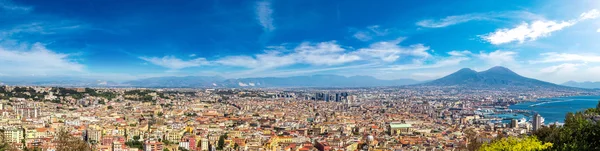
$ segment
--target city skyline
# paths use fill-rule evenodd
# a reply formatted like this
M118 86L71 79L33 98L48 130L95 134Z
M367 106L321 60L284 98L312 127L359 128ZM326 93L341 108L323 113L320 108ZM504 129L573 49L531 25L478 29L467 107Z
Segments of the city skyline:
M365 75L383 79L400 79L433 80L454 72L464 67L482 71L494 66L505 66L524 76L556 83L571 81L598 81L595 77L600 76L600 54L596 51L599 45L593 41L600 37L599 2L590 0L573 2L557 1L496 1L488 2L472 1L450 2L431 1L423 2L383 1L378 2L360 1L304 1L300 2L282 1L191 1L178 3L137 1L120 2L94 1L34 1L4 0L0 3L0 17L7 22L0 27L0 77L27 76L35 77L68 76L120 81L163 76L221 76L227 78L266 77L278 77L323 74L331 74L348 76Z

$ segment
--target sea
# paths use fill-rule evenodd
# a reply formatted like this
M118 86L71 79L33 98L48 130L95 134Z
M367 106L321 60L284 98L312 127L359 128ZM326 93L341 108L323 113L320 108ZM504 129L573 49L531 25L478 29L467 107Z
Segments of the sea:
M509 109L518 110L529 110L539 114L545 119L543 123L548 124L557 122L560 123L564 123L565 115L569 112L574 112L581 111L585 110L589 108L595 108L599 102L600 96L574 96L570 97L549 98L539 99L534 102L524 102L509 106ZM528 115L518 114L501 114L503 115L496 115L503 118L514 118L519 119L524 118L530 121L532 114Z

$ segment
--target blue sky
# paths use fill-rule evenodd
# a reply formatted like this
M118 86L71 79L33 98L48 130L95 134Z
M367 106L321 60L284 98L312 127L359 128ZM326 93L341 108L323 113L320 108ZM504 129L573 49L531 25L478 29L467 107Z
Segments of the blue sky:
M465 67L481 70L500 65L510 68L522 75L552 82L561 83L569 80L582 81L600 81L600 19L600 1L594 0L567 1L561 0L502 0L492 1L470 0L456 1L430 0L418 1L318 0L286 1L280 0L239 1L233 0L179 0L175 1L141 0L118 1L114 0L0 0L0 76L73 76L118 81L161 76L222 76L228 78L333 74L349 76L356 75L366 75L384 79L410 78L420 80L435 79Z

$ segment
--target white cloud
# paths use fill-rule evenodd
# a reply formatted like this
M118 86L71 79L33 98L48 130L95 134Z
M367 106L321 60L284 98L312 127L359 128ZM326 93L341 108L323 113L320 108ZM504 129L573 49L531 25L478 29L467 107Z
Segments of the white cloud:
M585 65L583 64L565 63L564 64L556 65L557 66L552 66L544 68L541 69L540 72L545 73L556 73L560 72L567 73L572 73L577 71L579 66Z
M240 76L249 75L262 74L266 71L272 72L283 67L299 64L311 66L299 66L301 71L297 72L287 71L279 74L307 73L328 71L349 68L354 68L365 65L372 66L373 64L380 65L386 65L391 64L401 58L409 59L416 66L421 65L424 61L433 57L428 51L430 48L421 44L416 44L408 46L401 46L400 43L404 38L400 38L392 41L385 41L374 43L366 48L349 50L333 41L315 43L309 42L302 43L290 48L289 45L273 46L269 46L263 53L252 55L227 56L213 60L207 60L202 58L186 61L180 59L172 56L166 56L162 58L151 57L139 57L142 59L154 64L175 70L190 67L205 65L221 65L226 66L241 67L249 69L244 71L231 73ZM453 56L453 58L440 60L438 64L427 66L427 68L432 68L436 66L444 66L450 64L456 64L469 58L458 56Z
M469 58L465 57L457 57L455 58L446 58L442 60L436 61L435 63L431 64L416 64L398 65L394 65L388 68L384 68L384 70L405 70L424 69L438 68L456 65L458 65L462 62L465 61L470 60Z
M190 54L189 57L195 57L197 55L195 54Z
M444 71L434 70L436 71L424 72L414 72L410 73L410 78L417 80L428 80L437 79L446 76L455 72L461 68L456 69L452 68L448 68L450 69L445 69Z
M495 20L504 18L508 18L531 19L537 19L542 18L538 15L523 11L508 11L506 12L501 12L475 13L459 15L447 16L447 17L435 20L436 19L429 19L418 21L416 24L417 26L429 28L440 28L454 25L471 21L488 20Z
M422 62L414 62L411 64L395 65L391 65L391 66L387 68L383 68L383 70L406 70L425 69L438 68L450 66L459 65L461 62L470 60L471 58L472 53L469 51L466 50L462 51L451 51L447 53L451 56L447 57L444 57L440 59L434 60L434 62L429 64L425 64Z
M454 56L462 57L463 56L468 56L472 55L472 52L468 51L469 50L466 50L462 51L452 51L448 52L449 55Z
M279 52L275 51L271 51L263 54L258 54L253 57L249 56L229 56L215 61L215 62L223 65L232 66L236 66L257 69L265 69L274 68L291 65L297 62L293 56L285 55Z
M320 68L314 68L294 69L278 71L261 72L254 70L255 71L246 72L242 72L231 74L238 77L276 77L289 76L304 75L314 73L329 71L343 70L354 69L361 69L368 68L376 66L376 64L374 63L371 63L367 64L361 64L357 65L341 66L332 67Z
M543 80L549 81L557 83L563 83L567 81L599 81L598 77L600 77L600 64L596 63L561 63L559 64L555 64L539 68L534 67L529 69L529 70L533 71L530 76L538 79Z
M599 11L595 9L594 9L592 10L591 10L587 12L582 13L579 18L579 20L583 20L592 19L598 18L600 15L600 11Z
M271 7L271 3L268 1L261 1L256 3L256 11L257 19L259 22L262 27L263 25L263 30L268 31L272 31L276 28L275 27L273 24L273 20L272 13L273 15L273 10Z
M569 26L573 26L574 22L568 22L564 21L560 22L554 21L546 21L538 20L530 24L526 23L523 23L516 27L511 29L505 28L496 30L495 32L480 36L485 40L495 45L513 42L513 41L517 41L520 43L527 41L532 41L537 39L537 38L549 36L552 32L557 31Z
M597 30L596 32L600 32L600 28L598 29Z
M9 11L18 12L28 12L32 10L32 7L22 6L17 5L12 2L9 0L0 0L0 7L5 10Z
M295 54L293 54L298 56L300 61L308 64L317 65L335 65L350 62L356 61L362 59L358 55L352 54L347 54L343 52L347 51L339 45L333 42L324 42L316 44L304 43L295 48Z
M428 53L429 47L419 44L412 45L408 47L403 47L399 45L405 38L400 38L395 40L389 41L378 42L370 45L368 48L364 48L360 49L355 53L359 55L372 58L379 59L385 62L393 62L399 59L403 56L412 56L415 60L425 59L431 57L431 54Z
M508 43L516 41L520 43L527 41L533 41L539 38L550 36L551 33L561 30L565 28L576 24L580 21L597 18L600 14L597 10L593 9L593 10L586 12L582 13L578 19L574 20L565 21L543 20L536 20L530 23L524 22L517 26L513 28L508 28L498 29L494 32L483 35L479 35L482 39L496 45Z
M361 41L368 41L372 39L372 37L370 36L368 32L363 31L359 31L357 32L352 36L355 38Z
M496 51L488 53L483 52L479 52L481 53L477 55L478 58L486 62L491 65L497 66L498 65L505 65L514 63L515 61L514 56L518 53L511 51L506 51L496 50Z
M75 22L67 21L62 21L64 22L56 23L49 23L37 22L26 24L18 25L13 27L13 28L6 30L0 31L0 39L6 40L12 38L17 37L21 34L36 34L47 35L51 34L62 33L71 31L75 31L86 27L85 25L81 25Z
M342 65L348 63L360 61L384 63L391 63L403 57L409 58L414 63L420 63L424 60L432 57L430 53L426 51L430 48L421 44L417 44L406 47L399 45L403 38L400 38L395 40L378 42L373 44L368 47L352 51L346 49L338 44L334 41L315 43L306 42L302 43L290 50L280 47L269 47L276 50L268 50L264 53L251 56L231 56L222 58L214 61L216 63L229 66L235 66L249 68L255 70L254 72L263 70L270 69L298 64L304 64L316 66L331 66Z
M361 41L369 41L373 39L373 37L380 36L384 36L389 34L390 33L390 29L383 29L378 25L374 25L366 27L366 29L362 30L357 30L353 29L355 33L354 32L353 37Z
M368 31L369 31L377 36L384 36L390 33L390 29L383 29L378 25L367 26Z
M207 65L210 63L204 58L199 58L191 60L185 61L180 59L173 56L165 56L161 58L153 57L140 57L140 59L144 60L156 65L175 70L191 67L195 67L203 65Z
M470 21L475 20L485 20L490 18L487 14L482 14L476 13L474 14L470 14L460 15L450 16L437 20L427 19L429 20L422 20L416 23L416 25L423 27L432 28L438 28L445 27L453 25Z
M313 43L306 42L299 45L293 49L293 52L285 54L281 51L288 51L286 50L272 50L262 54L258 54L253 57L249 56L232 56L223 58L216 61L216 62L224 65L245 67L248 68L260 68L264 69L281 67L299 63L314 65L337 65L354 61L361 59L359 56L351 54L345 53L346 50L333 41L329 42Z
M30 46L28 45L21 45L18 47L10 47L0 46L0 71L4 73L8 73L16 75L32 75L30 74L41 75L66 74L77 72L84 72L84 65L81 64L70 59L72 55L68 54L57 53L48 49L42 43L36 43Z
M563 62L600 62L600 56L592 54L579 54L561 53L551 52L549 53L545 53L540 55L544 56L541 60L533 61L530 62L532 63L544 63Z

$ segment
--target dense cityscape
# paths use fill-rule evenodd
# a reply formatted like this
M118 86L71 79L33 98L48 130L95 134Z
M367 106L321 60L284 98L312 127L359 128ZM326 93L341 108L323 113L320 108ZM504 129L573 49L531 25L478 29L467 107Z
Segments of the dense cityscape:
M489 142L498 137L528 135L543 125L539 117L527 122L520 119L503 119L492 115L504 113L528 112L506 109L510 104L550 97L598 94L594 91L519 91L484 89L465 89L457 87L409 87L302 89L248 89L232 88L210 89L169 88L161 89L129 88L82 88L2 86L0 90L0 125L5 141L18 149L41 150L56 150L58 144L56 140L58 133L64 132L83 141L95 150L117 151L208 150L284 150L293 151L316 150L322 151L347 150L466 150L473 141L482 143Z

